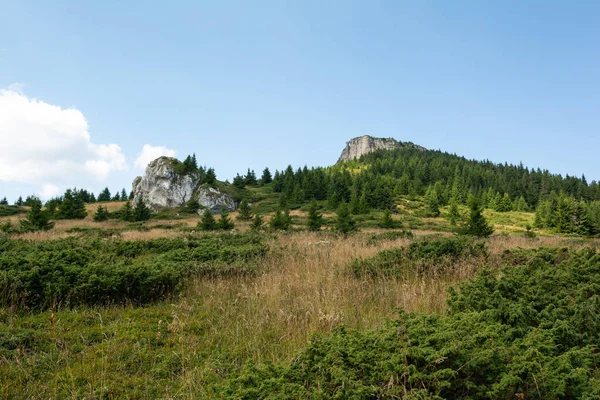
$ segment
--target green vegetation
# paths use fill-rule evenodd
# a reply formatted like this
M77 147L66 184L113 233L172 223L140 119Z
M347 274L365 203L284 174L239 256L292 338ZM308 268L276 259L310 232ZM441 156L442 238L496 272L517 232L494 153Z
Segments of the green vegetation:
M281 209L277 209L277 210L269 222L269 225L272 230L279 230L286 231L290 229L292 222L289 212L289 210L282 211Z
M337 213L334 229L337 232L341 233L345 235L353 232L357 229L356 222L352 217L349 210L348 205L343 201L338 208Z
M451 237L449 238L429 239L413 241L409 247L382 251L373 257L365 259L361 258L354 260L346 265L346 270L356 277L391 278L399 278L410 272L416 272L420 275L433 272L439 273L443 270L452 270L456 260L475 257L487 257L487 251L483 243L464 237ZM393 236L406 237L411 235L405 232L399 232ZM381 240L383 236L376 239Z
M489 272L483 273L474 282L462 285L459 291L452 290L448 313L443 315L429 315L400 312L399 317L377 330L360 332L340 326L329 339L315 335L306 349L288 365L259 367L249 365L243 374L229 383L225 390L225 396L235 398L356 398L457 399L470 398L487 399L510 398L597 398L600 390L600 381L597 374L595 350L600 339L600 320L596 318L600 293L600 257L593 251L569 252L542 250L528 252L528 262L504 269L500 278Z
M315 232L320 231L324 223L323 215L319 212L317 203L313 200L310 205L308 214L307 227L309 231Z
M101 222L106 221L108 220L110 215L106 206L99 205L96 212L93 217L94 222Z
M237 219L243 221L247 221L251 220L253 216L251 207L246 199L244 199L240 204L238 210L238 214Z
M184 278L191 274L217 275L247 273L252 270L252 260L264 253L265 248L257 236L222 235L218 236L191 236L179 239L159 239L147 241L105 241L98 239L67 239L45 242L30 242L22 240L0 239L0 305L7 307L44 309L49 307L74 306L82 304L104 304L128 302L142 304L162 298L179 290L184 283Z
M600 235L600 189L597 182L517 166L474 161L435 151L422 151L413 147L377 152L326 168L287 168L272 174L266 167L259 179L252 168L231 183L217 181L214 169L198 166L195 154L173 164L178 174L198 174L202 188L215 187L240 202L234 234L234 223L226 210L217 218L206 208L199 219L200 204L194 199L176 209L150 210L140 199L133 205L126 191L101 191L98 201L124 201L125 205L95 205L94 222L112 220L110 224L89 224L85 204L97 201L92 193L74 188L43 204L34 196L19 199L14 207L0 199L0 252L0 382L0 398L141 398L354 399L598 398L600 391L596 355L600 339L600 258L594 249L530 248L536 246L600 247L596 239L579 237ZM262 234L267 218L270 231L292 231L285 234ZM18 228L15 214L28 212Z
M25 232L38 231L44 231L52 229L54 227L54 223L49 221L49 216L47 211L42 210L42 206L41 201L37 200L32 202L31 207L27 214L25 219L20 220L21 230Z
M198 223L198 228L205 231L209 231L216 230L218 226L217 227L217 222L212 213L210 209L205 209L202 215L201 219Z
M474 197L471 197L469 202L470 212L469 218L466 225L464 229L464 233L470 235L481 237L489 237L493 233L494 229L487 221L483 215L481 207L478 200Z

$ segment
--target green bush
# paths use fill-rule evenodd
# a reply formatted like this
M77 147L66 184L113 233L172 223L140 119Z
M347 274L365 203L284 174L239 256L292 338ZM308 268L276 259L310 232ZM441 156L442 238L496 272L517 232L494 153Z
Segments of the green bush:
M459 290L450 290L449 313L426 315L401 312L397 319L376 330L361 332L342 327L335 330L331 338L313 337L307 348L286 365L249 366L221 389L225 398L287 399L395 399L499 399L522 398L563 399L596 399L600 391L596 355L600 337L600 256L590 249L576 252L542 250L530 252L527 263L506 267L498 277L487 270L472 282L461 285Z
M140 241L108 241L97 238L71 238L52 241L38 242L0 238L0 305L44 309L55 306L72 306L82 304L133 303L140 304L160 299L179 290L184 283L184 279L191 274L200 275L227 275L253 272L252 261L265 253L266 249L260 238L254 235L222 235L218 236L191 236L187 238Z
M438 260L444 257L458 258L468 256L475 256L473 257L483 256L487 254L484 242L474 240L468 237L447 237L433 240L428 239L412 242L409 247L408 251L411 258L416 259L433 259Z
M364 259L362 258L354 260L347 264L346 269L357 278L364 277L374 277L397 278L408 272L415 272L420 275L428 272L437 271L447 267L451 268L457 259L471 257L487 257L487 251L483 242L479 242L467 237L450 237L431 239L427 238L412 242L407 248L380 251L376 256ZM393 237L405 237L408 233L402 232L388 232L377 236L388 234Z
M410 239L414 238L414 234L410 231L403 230L399 231L392 231L384 232L370 236L367 241L367 245L376 245L383 241L393 241L402 238Z
M19 207L17 206L4 205L0 205L0 217L9 216L18 214L19 210Z

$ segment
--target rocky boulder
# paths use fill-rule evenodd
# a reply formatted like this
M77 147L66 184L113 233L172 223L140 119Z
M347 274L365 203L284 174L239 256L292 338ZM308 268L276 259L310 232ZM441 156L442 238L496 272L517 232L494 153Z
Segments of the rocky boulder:
M192 199L197 199L200 205L215 212L220 212L223 207L230 211L236 210L236 204L233 198L227 194L223 193L216 188L205 184L201 186L201 177L199 173L192 172L184 174L178 173L175 167L180 161L169 157L161 157L148 164L143 177L138 177L133 181L132 188L134 196L134 203L140 199L149 207L153 209L180 207Z
M425 148L409 143L400 142L392 138L375 138L368 135L365 135L360 137L354 138L347 142L345 147L338 161L339 162L343 162L352 160L369 153L380 150L389 150L406 147L413 147L422 150L426 150Z

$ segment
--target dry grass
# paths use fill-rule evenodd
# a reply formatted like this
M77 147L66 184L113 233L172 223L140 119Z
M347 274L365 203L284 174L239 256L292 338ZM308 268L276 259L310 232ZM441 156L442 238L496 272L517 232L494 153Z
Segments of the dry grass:
M410 312L436 312L446 308L447 287L470 278L481 265L481 261L466 262L455 266L452 274L440 275L435 278L412 275L399 280L391 279L357 279L344 272L343 266L352 259L372 256L384 249L408 245L409 241L404 239L383 243L377 247L366 246L363 234L347 238L324 238L316 234L298 233L281 237L271 244L273 249L260 267L264 272L255 278L197 279L189 287L183 301L187 304L201 304L208 314L206 322L211 326L206 337L209 346L226 343L233 348L245 347L245 357L257 361L287 361L306 343L314 332L327 333L334 327L342 324L359 329L367 329L380 325L385 319L394 317L396 308L402 308Z

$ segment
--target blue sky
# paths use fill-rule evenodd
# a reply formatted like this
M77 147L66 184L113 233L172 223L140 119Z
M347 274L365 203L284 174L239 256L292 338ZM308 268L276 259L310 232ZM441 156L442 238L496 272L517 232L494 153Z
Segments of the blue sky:
M248 169L283 169L287 164L316 166L334 164L347 139L365 134L412 142L472 158L517 163L600 180L600 166L597 161L600 144L600 2L591 1L500 1L496 2L470 1L326 1L154 2L0 1L0 88L5 101L0 103L0 151L11 156L0 162L0 196L12 198L34 192L52 194L71 184L97 191L104 187L129 189L132 179L143 171L134 164L144 145L165 146L181 158L194 151L201 163L215 168L219 179L228 179ZM44 153L46 143L61 147ZM30 150L30 142L39 143L39 150ZM24 115L16 124L14 114Z

